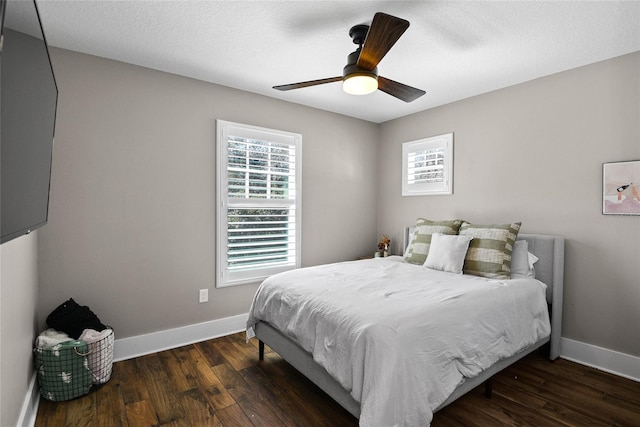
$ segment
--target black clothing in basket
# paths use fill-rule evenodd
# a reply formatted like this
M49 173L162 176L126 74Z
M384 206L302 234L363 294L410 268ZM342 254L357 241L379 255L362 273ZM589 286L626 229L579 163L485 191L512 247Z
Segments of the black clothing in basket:
M74 301L72 297L70 299L59 306L47 317L46 322L49 327L59 331L64 332L74 339L78 339L85 329L92 329L98 331L102 331L108 329L93 312L86 306L81 306Z

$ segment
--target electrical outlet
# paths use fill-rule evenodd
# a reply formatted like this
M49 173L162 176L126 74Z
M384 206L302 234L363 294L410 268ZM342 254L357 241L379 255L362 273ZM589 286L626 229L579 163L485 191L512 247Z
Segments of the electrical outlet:
M200 289L199 292L199 303L203 303L208 302L208 289Z

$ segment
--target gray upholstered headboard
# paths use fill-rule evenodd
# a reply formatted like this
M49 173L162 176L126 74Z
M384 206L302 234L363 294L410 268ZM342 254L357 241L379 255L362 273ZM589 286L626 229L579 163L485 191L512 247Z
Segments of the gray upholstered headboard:
M561 295L559 301L552 291L557 283L561 289L563 285L564 269L564 238L560 236L531 234L519 234L517 240L526 240L528 243L529 251L538 257L539 261L535 265L535 275L537 279L548 285L547 296L549 303L555 302L562 302Z
M560 353L560 347L562 315L564 273L564 240L563 236L535 234L519 234L516 240L524 240L528 241L529 251L539 258L535 265L536 279L540 280L548 286L547 291L547 301L551 306L551 324L552 328L551 347L551 354L552 358L558 357ZM407 227L404 229L403 242L403 252L406 250L413 232L414 227Z

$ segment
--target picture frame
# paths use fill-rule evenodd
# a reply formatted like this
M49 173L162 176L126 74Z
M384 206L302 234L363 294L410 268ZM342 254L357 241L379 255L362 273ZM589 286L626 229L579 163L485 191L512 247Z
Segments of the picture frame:
M453 194L453 159L454 145L453 133L450 133L402 143L402 196L447 195Z
M602 175L603 179L602 202L602 213L605 215L640 215L640 160L634 161L624 161L607 163L603 163L603 168Z

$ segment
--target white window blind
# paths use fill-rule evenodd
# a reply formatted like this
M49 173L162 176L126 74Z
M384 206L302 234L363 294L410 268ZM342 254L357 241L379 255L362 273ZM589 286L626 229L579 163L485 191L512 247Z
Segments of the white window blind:
M300 155L301 135L227 122L218 121L218 247L218 287L257 282L275 273L299 267L300 263Z
M445 147L437 147L419 150L408 153L408 163L407 178L410 185L426 183L441 183L445 181L444 172L444 159Z
M403 143L402 147L403 159L403 173L402 192L403 196L443 194L452 194L453 158L453 133Z

